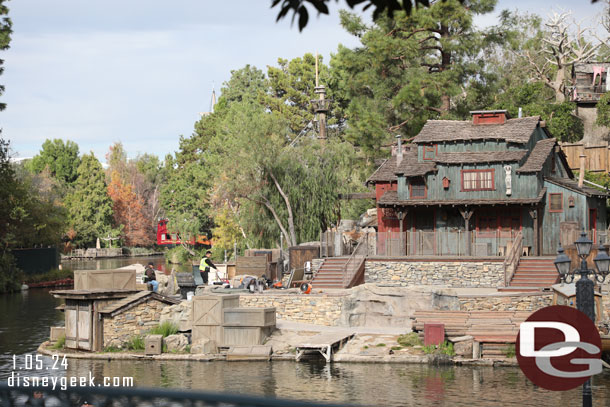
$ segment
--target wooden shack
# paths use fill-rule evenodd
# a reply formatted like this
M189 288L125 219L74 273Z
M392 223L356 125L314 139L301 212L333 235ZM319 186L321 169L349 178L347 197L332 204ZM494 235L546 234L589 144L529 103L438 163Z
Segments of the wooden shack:
M556 284L552 286L553 292L553 299L552 305L563 305L572 307L577 309L576 298L576 293L575 282L570 284ZM603 319L601 303L602 297L599 292L595 292L595 323L599 322L602 317Z

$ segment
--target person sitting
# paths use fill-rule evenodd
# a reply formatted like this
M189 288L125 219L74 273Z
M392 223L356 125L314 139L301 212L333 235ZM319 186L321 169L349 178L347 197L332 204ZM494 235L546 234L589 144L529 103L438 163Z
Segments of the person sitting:
M145 284L146 282L149 287L152 287L152 292L157 292L159 283L156 280L156 273L152 262L149 262L145 269Z

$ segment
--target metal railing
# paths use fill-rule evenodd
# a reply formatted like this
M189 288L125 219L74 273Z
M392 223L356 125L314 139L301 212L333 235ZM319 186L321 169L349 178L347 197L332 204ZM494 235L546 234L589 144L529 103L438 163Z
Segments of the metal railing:
M507 252L505 260L503 264L504 268L504 285L506 288L509 284L518 266L520 258L522 254L523 250L523 236L521 232L519 232L514 240L511 248Z
M110 407L135 406L139 407L166 406L189 406L206 407L210 406L225 407L312 407L316 406L325 407L347 407L347 405L318 403L283 399L267 398L256 396L198 392L186 390L152 389L116 387L69 387L65 390L56 389L52 390L48 387L11 387L3 381L0 385L0 406L38 406L79 407L83 406Z
M352 281L354 277L358 271L362 267L366 257L368 253L368 235L365 235L361 238L353 252L350 256L344 267L343 272L343 287L347 287Z

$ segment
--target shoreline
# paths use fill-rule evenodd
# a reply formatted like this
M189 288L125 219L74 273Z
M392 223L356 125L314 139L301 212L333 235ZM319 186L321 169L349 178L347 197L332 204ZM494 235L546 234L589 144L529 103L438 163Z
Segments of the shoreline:
M393 364L399 363L420 364L435 366L480 366L503 367L518 367L517 358L501 358L497 359L485 358L477 359L457 357L439 357L435 354L411 355L386 355L382 356L370 355L354 355L337 353L333 355L332 363L370 363ZM225 354L197 354L183 353L179 354L167 353L159 355L144 355L143 353L121 352L92 353L86 352L63 352L59 350L49 349L50 341L45 341L38 348L36 352L46 356L51 356L55 355L72 359L103 360L109 361L113 360L152 361L192 361L201 362L228 361ZM278 361L292 361L297 363L293 354L272 354L267 362ZM261 362L261 360L250 360L244 359L239 361Z

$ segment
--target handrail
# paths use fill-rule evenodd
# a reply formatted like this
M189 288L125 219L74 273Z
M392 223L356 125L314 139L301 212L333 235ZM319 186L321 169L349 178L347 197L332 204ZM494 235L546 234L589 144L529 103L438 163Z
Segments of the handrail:
M523 251L523 235L520 230L515 237L513 244L510 251L508 251L505 259L503 264L504 268L504 286L507 287L515 272L519 263L521 255Z
M364 238L359 241L356 247L346 263L343 268L343 287L347 287L347 286L351 281L359 268L362 262L366 257L368 253L368 235L365 235ZM363 256L358 254L361 248L366 248L366 251ZM357 264L356 262L357 258L359 260Z

